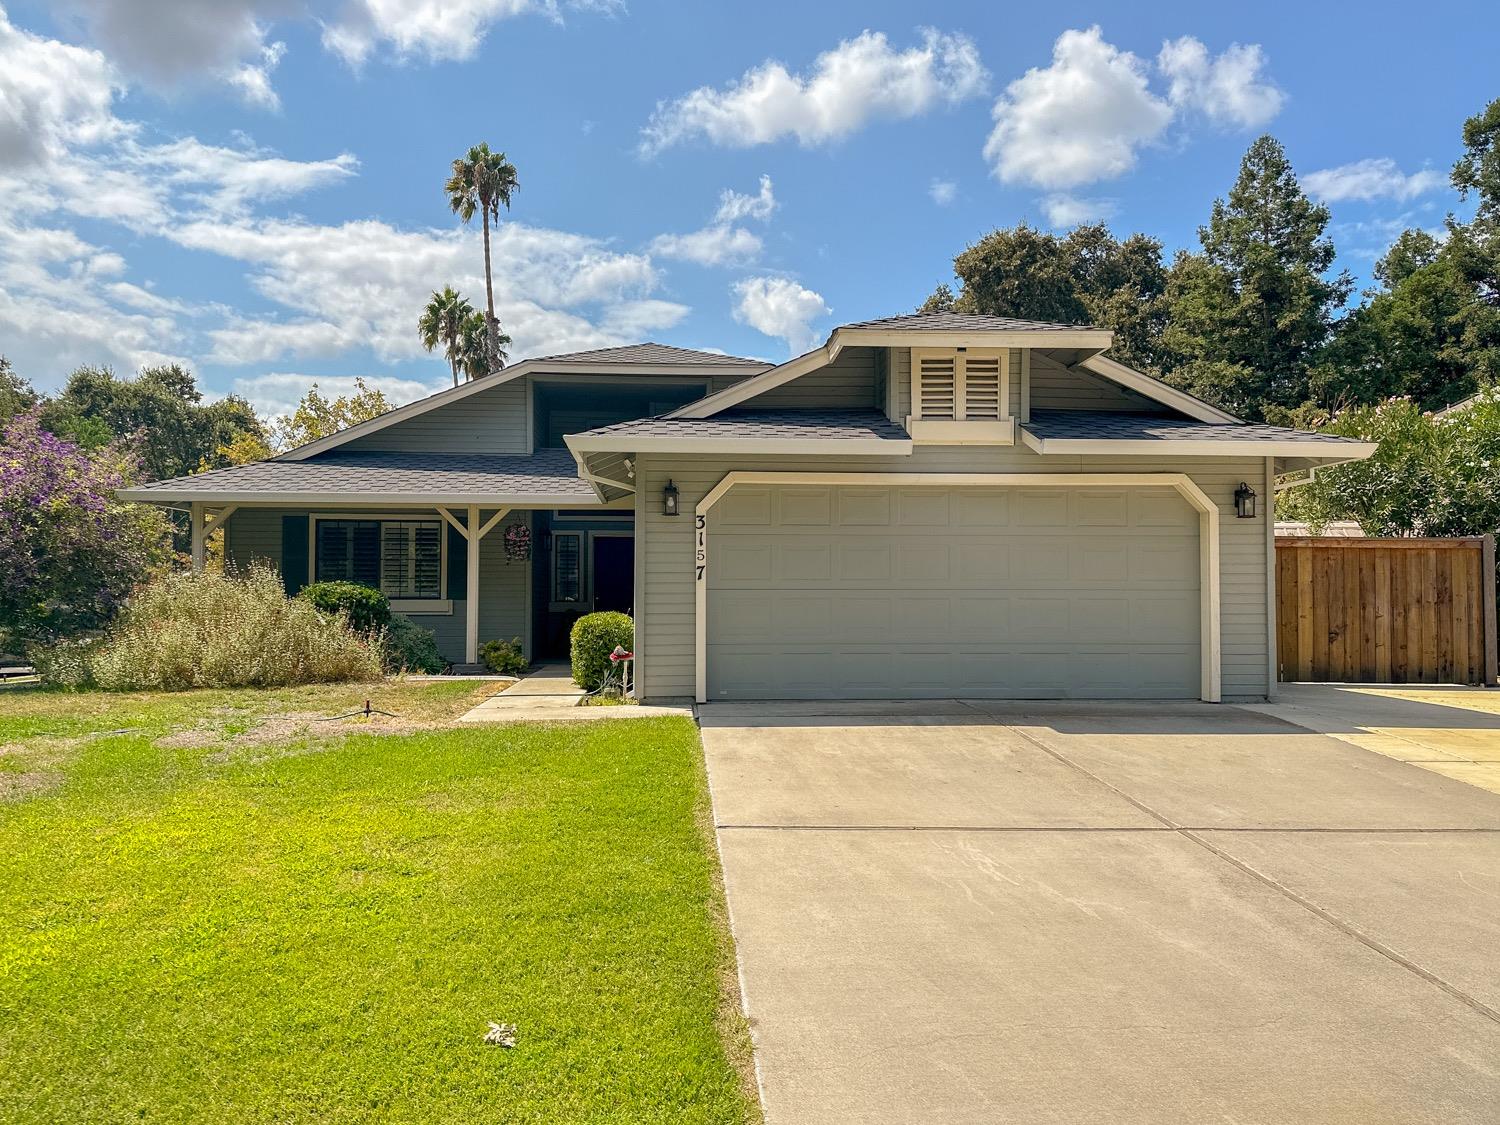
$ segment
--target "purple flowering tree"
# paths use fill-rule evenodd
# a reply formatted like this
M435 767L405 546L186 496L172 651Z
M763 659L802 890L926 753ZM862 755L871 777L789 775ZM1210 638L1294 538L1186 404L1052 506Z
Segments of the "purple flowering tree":
M153 508L117 501L113 491L127 484L135 470L131 456L116 444L89 453L41 428L35 408L15 416L0 429L0 647L26 647L95 629L107 623L135 585L161 568L170 558L168 527L162 514Z

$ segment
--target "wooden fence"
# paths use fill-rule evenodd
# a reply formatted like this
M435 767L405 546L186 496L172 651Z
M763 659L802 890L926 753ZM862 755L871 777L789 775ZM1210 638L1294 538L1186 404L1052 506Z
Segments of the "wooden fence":
M1276 601L1279 680L1323 682L1493 684L1496 680L1496 568L1494 536L1442 539L1277 538L1276 543Z

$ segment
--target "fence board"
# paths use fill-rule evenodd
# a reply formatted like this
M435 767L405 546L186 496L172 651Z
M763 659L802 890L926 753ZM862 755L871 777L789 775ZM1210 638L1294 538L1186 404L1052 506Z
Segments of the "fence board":
M1414 683L1494 683L1496 671L1496 581L1493 537L1438 539L1332 539L1287 537L1276 540L1277 663L1282 680Z

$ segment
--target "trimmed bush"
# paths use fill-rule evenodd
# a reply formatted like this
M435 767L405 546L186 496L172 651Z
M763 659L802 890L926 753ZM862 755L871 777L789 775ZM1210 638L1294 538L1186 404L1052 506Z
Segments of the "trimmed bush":
M573 625L571 633L571 663L574 682L590 691L597 689L610 667L609 655L617 645L633 651L634 622L631 617L623 613L610 611L589 614L579 618Z
M419 625L404 615L393 614L385 636L385 660L388 671L427 674L436 674L445 671L447 663L440 654L434 632Z
M359 632L345 617L321 612L309 599L286 597L279 574L267 565L255 564L244 578L212 573L169 575L139 589L86 663L95 683L108 690L179 689L210 687L271 687L314 683L379 680L382 676L383 636Z
M366 633L389 626L392 619L390 603L386 595L377 589L357 583L342 581L328 581L307 585L296 595L310 602L319 609L330 614L343 612L347 614L350 625L358 631Z
M524 676L531 666L523 654L521 637L509 641L493 640L485 643L479 650L480 660L493 672L500 675L515 676Z

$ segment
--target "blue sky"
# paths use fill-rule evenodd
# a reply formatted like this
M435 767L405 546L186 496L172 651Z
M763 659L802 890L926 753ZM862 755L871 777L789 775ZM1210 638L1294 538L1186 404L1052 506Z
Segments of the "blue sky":
M648 338L774 359L802 350L838 323L909 310L950 274L952 255L988 230L1022 221L1060 230L1086 217L1190 247L1214 197L1225 193L1249 140L1267 130L1284 142L1304 183L1330 202L1341 262L1360 278L1403 225L1433 227L1460 205L1446 183L1463 120L1499 94L1500 10L1469 4L1365 4L1355 18L1322 4L1223 5L768 3L747 6L510 0L0 0L0 351L40 387L56 387L82 361L125 369L171 357L191 364L211 393L242 392L267 413L287 408L313 379L336 391L360 374L404 400L445 384L446 365L419 350L414 325L427 291L453 282L479 303L483 294L479 238L449 215L440 187L452 158L481 139L511 155L523 186L496 242L497 309L520 357Z

